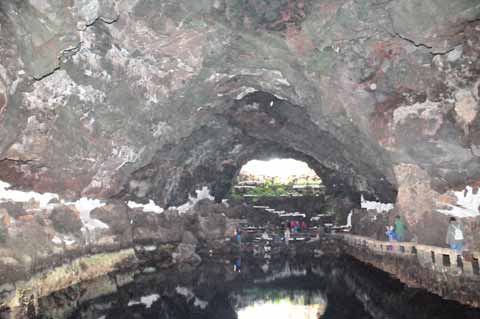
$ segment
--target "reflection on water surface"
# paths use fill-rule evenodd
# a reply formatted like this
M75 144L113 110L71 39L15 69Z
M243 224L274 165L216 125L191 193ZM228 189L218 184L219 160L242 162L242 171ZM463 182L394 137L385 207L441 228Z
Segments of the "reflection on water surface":
M84 282L39 300L40 318L103 319L271 319L328 319L406 319L480 319L480 310L465 307L457 303L445 300L421 290L408 288L384 273L344 256L323 256L319 259L284 256L271 261L266 271L265 260L243 255L241 272L235 272L233 265L235 258L225 259L204 257L200 267L161 269L146 268L127 273L116 274L102 277L93 282Z
M267 317L278 319L315 319L320 318L325 313L327 302L320 292L309 291L305 290L297 290L271 289L267 290L259 289L252 289L243 291L236 297L240 300L250 295L250 304L237 309L238 319L263 319Z

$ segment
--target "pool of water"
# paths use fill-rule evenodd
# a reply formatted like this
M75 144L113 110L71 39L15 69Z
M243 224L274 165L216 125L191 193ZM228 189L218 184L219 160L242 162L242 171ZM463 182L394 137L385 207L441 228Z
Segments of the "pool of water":
M150 267L132 272L106 276L92 282L80 284L40 300L40 318L105 319L149 319L153 318L172 319L194 318L203 319L256 319L265 318L280 319L341 318L364 319L376 318L441 319L479 319L480 311L438 297L421 290L408 288L381 271L376 270L345 256L323 256L319 259L285 257L269 260L245 256L229 258L206 257L201 265L196 268L186 266L168 270L161 270Z

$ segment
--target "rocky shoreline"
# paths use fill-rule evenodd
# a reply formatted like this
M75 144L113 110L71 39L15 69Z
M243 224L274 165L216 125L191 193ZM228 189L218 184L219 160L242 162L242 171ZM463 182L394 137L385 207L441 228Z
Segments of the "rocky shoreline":
M209 199L197 200L187 211L182 212L175 208L169 209L160 213L146 212L141 208L132 208L120 201L112 201L91 210L88 223L97 222L106 226L95 228L88 228L75 206L56 202L48 209L31 208L36 202L18 203L0 203L0 211L8 222L3 224L5 239L0 246L0 312L15 309L22 309L14 317L26 316L30 308L35 309L38 299L60 289L107 274L134 268L154 266L157 270L174 268L194 269L203 261L199 254L231 255L239 248L231 240L235 229L248 220L253 220L261 223L268 221L268 216L259 216L256 210L246 207L229 207L225 204L217 204Z
M455 314L460 318L477 318L480 310L470 309L457 303L446 301L423 290L409 288L386 274L344 255L328 251L320 258L316 258L311 254L311 250L301 250L295 254L272 254L271 269L264 270L265 258L249 253L242 253L242 273L236 272L232 266L235 255L202 255L202 263L193 269L174 267L162 269L140 266L133 269L115 271L90 280L78 282L64 289L59 289L46 296L39 296L35 303L25 308L31 311L13 318L34 318L35 310L38 318L54 319L67 318L100 318L104 316L110 318L156 318L159 314L176 318L235 318L235 310L239 307L244 307L255 300L254 296L242 295L243 290L260 292L265 289L286 288L292 290L305 289L318 292L326 302L325 315L341 317L364 311L374 318L403 318L407 315L411 318L422 318L435 315L442 319ZM427 309L422 301L429 301Z

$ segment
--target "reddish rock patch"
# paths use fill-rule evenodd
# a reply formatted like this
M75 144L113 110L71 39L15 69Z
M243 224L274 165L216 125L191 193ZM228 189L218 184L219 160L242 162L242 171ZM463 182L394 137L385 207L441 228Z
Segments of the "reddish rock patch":
M23 222L32 222L34 219L35 218L34 215L23 215L25 216L21 216L16 219Z
M11 219L8 213L5 209L0 209L0 222L3 226L8 227L11 223Z
M0 180L4 181L18 188L23 189L32 190L41 193L48 192L62 194L69 198L76 198L80 196L82 192L91 182L93 174L87 171L80 175L76 176L51 174L53 172L45 170L43 166L28 165L32 162L26 161L4 160L0 160ZM109 195L115 193L116 189L105 186L102 194ZM118 180L116 180L113 186L118 186ZM88 193L92 195L96 195L92 192Z
M305 8L305 4L304 0L295 1L289 0L287 6L280 11L280 19L267 26L271 29L276 29L283 25L286 25L290 23L298 24L306 17Z
M370 126L373 133L379 142L383 146L389 146L395 144L395 138L392 133L390 128L390 124L393 118L393 111L398 107L404 102L404 98L400 92L393 95L384 101L382 102L378 102L375 106L375 110L371 117L370 122Z
M16 161L10 160L0 160L0 180L13 184L18 185L19 183L23 185L24 184L19 182L21 182L23 178L21 173L17 171L16 166ZM30 185L24 185L27 186L32 186Z
M288 25L286 33L286 39L288 46L298 54L298 55L303 56L307 55L315 50L315 45L310 37L304 32L299 28L294 25Z

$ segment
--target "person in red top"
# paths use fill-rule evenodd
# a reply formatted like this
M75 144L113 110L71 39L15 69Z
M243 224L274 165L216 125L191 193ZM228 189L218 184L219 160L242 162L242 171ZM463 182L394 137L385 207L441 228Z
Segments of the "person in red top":
M305 222L303 220L301 223L301 227L302 231L306 231L307 230L307 226Z

